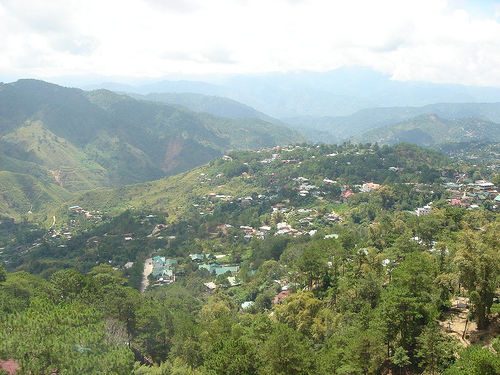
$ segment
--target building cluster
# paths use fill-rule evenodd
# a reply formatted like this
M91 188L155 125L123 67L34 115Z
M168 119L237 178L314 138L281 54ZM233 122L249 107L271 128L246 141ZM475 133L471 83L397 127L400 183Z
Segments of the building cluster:
M444 186L451 196L448 201L450 205L457 206L469 209L477 209L482 205L489 204L492 208L496 209L500 207L500 195L494 183L484 180L477 180L473 182L467 180L464 176L460 176L455 182L451 181L445 182Z

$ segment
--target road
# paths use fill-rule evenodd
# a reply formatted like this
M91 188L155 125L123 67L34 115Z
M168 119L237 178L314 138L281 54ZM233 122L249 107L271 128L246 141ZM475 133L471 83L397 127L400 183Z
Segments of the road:
M149 258L145 260L143 274L143 278L141 284L140 293L144 293L149 284L148 276L152 273L153 269L153 263L152 258Z

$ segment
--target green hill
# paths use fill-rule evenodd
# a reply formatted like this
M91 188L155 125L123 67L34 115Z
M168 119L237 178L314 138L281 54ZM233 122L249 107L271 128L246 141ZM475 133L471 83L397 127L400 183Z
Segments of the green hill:
M164 104L137 100L105 90L87 92L77 89L67 88L35 80L22 80L0 86L0 141L3 149L15 150L2 155L18 161L3 162L3 167L14 172L28 173L35 164L41 168L40 174L52 176L51 181L71 191L86 190L97 187L109 187L145 181L181 172L201 164L231 149L248 149L300 141L304 138L295 132L259 119L229 119L193 112L186 109Z
M430 147L445 143L476 141L496 141L500 140L500 124L495 123L477 118L444 119L434 115L422 115L400 123L371 130L351 139L355 142L376 142L382 144L393 144L403 142L413 143L422 146Z
M67 203L56 210L47 212L47 217L64 217L68 212L67 206L77 205L91 211L107 212L113 214L132 208L142 210L160 211L166 213L172 222L189 213L200 214L194 205L211 196L220 195L235 197L241 197L273 191L272 176L281 176L281 180L289 180L295 177L304 176L321 184L324 177L345 182L349 184L358 184L369 180L381 183L387 181L409 182L415 180L416 170L427 170L431 167L443 166L451 162L445 157L433 150L423 150L413 145L405 144L376 152L369 148L361 149L354 145L340 146L331 145L318 148L298 148L288 152L281 152L281 159L294 159L297 163L289 165L278 159L268 165L260 162L271 157L271 151L265 152L231 153L233 161L218 159L192 170L158 180L111 189L98 189L78 194ZM396 174L388 169L394 166L404 167L404 172ZM340 151L342 153L333 159L326 154ZM430 180L437 176L434 172Z
M429 115L433 114L444 119L452 120L462 118L479 118L493 122L500 123L500 103L438 103L417 107L391 107L369 108L358 111L349 116L325 117L304 116L282 119L291 127L301 132L313 141L339 143L373 129L400 123L422 115Z
M54 184L49 184L41 182L35 178L27 175L4 171L0 171L0 213L7 216L16 217L22 215L29 218L32 213L37 212L48 205L60 204L70 198L71 194L64 189Z
M273 118L251 107L244 104L228 98L218 96L206 95L195 93L152 93L147 95L129 94L131 96L138 99L154 101L174 105L179 105L196 112L204 112L216 116L234 119L251 118L255 118L274 123L279 123L279 120Z

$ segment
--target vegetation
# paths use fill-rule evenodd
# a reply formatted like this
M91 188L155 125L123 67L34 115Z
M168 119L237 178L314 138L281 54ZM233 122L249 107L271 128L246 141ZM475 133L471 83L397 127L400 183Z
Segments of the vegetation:
M393 146L363 145L315 146L307 145L232 153L191 171L154 182L84 193L69 204L53 210L58 221L49 231L36 223L2 219L0 226L1 254L7 273L0 267L0 360L14 359L20 366L19 374L49 374L54 371L69 374L386 374L498 374L500 359L495 329L498 319L500 224L497 208L485 203L473 210L451 205L447 182L460 175L465 187L474 176L498 181L496 172L453 160L433 151L406 144ZM149 289L139 294L144 260L152 255L174 260L174 278L167 283L151 275ZM237 272L214 274L203 268L194 254L202 256L205 265L217 262L238 266ZM417 216L413 210L432 202L430 211ZM459 306L457 301L466 301L468 307Z
M238 149L253 149L300 141L304 138L297 133L285 128L257 118L232 119L216 117L205 113L196 113L187 109L161 103L136 100L129 97L102 90L87 92L33 80L22 80L0 86L0 170L29 176L38 180L32 184L43 185L46 189L53 190L52 184L61 187L60 199L50 202L56 203L67 197L69 192L82 191L105 187L113 187L152 180L182 172L205 163L229 150ZM40 203L29 195L21 197L0 198L0 214L18 217L26 213L23 207L33 205L33 213ZM13 186L17 190L23 190L23 186Z
M498 141L500 138L500 126L499 124L477 118L464 118L447 120L432 114L419 116L401 123L380 127L374 130L370 130L353 138L354 142L376 142L382 144L391 144L403 142L410 142L422 146L435 146L442 143L472 141Z

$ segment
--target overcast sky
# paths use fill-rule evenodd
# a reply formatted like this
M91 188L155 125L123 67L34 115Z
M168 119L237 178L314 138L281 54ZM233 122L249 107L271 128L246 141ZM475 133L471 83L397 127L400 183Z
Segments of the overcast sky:
M500 1L462 0L365 0L45 0L0 0L0 80L7 81L22 77L53 78L63 76L154 77L188 75L281 72L302 70L325 71L344 66L358 65L370 67L392 75L394 79L500 86Z

